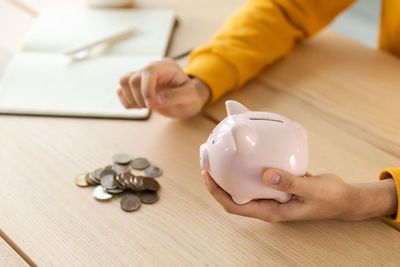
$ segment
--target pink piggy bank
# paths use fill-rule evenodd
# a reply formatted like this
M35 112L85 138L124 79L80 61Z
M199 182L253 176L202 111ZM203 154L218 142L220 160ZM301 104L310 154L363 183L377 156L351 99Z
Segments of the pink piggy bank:
M227 117L217 125L210 135L206 143L202 144L200 148L200 160L201 168L208 171L218 185L228 193L237 204L244 204L254 199L273 199L282 203L291 200L291 194L274 189L264 184L262 180L262 174L264 170L270 167L282 169L299 176L305 175L308 161L308 139L306 131L302 126L280 115L274 113L249 111L246 107L235 101L226 101Z

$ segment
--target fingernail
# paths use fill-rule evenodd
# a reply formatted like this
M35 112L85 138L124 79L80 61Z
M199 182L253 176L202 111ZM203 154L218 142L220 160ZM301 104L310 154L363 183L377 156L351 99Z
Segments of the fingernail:
M271 180L272 184L279 184L280 180L281 180L281 176L277 173L272 173L270 177L270 182Z

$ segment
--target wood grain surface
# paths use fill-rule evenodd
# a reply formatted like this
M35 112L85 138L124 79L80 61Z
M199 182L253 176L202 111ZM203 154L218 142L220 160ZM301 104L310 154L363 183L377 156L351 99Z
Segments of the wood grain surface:
M0 68L0 78L1 78L9 61L10 61L13 55L19 50L22 45L24 37L29 28L33 21L32 15L28 14L23 10L9 3L10 2L0 1Z
M47 266L115 266L169 266L208 265L212 266L323 265L396 266L400 260L400 233L377 219L355 222L321 221L272 224L253 219L227 214L207 192L200 177L198 149L200 144L205 141L217 121L225 117L224 104L222 100L205 110L205 116L199 116L189 121L176 121L154 114L149 121L130 121L2 116L0 126L0 157L3 185L0 189L2 198L0 228L35 264ZM244 88L225 97L241 101L252 109L265 110L281 113L303 124L309 132L311 157L309 169L311 173L336 172L349 182L374 181L380 169L389 166L400 166L396 150L387 148L394 133L387 131L387 126L396 117L387 117L385 122L376 123L377 130L368 130L364 125L373 122L353 109L354 121L344 117L343 111L352 110L345 99L323 91L330 83L339 84L345 68L335 55L336 49L331 43L334 39L346 65L351 66L341 88L337 93L347 96L357 95L356 87L360 84L370 93L380 79L364 82L369 76L344 56L351 57L354 49L357 60L363 55L382 70L396 65L395 61L382 53L368 50L335 34L327 32L300 47L289 57L268 69L258 78ZM92 188L77 188L73 182L77 175L111 163L112 153L126 152L134 156L144 156L164 170L163 176L158 178L162 187L159 202L152 205L144 205L135 213L127 213L120 210L118 197L109 202L99 202L92 198ZM181 23L171 44L170 56L179 53L208 41L222 22L245 1L228 1L139 0L134 5L141 7L168 7L176 10ZM37 12L47 7L83 7L83 1L50 0L21 0L12 7L6 3L9 10L21 4ZM388 98L395 95L393 70L382 74L390 88ZM318 69L321 75L309 75L311 67L322 62L330 72L325 73ZM354 106L364 110L369 99L353 97ZM33 18L25 9L22 20L28 26ZM8 50L17 49L20 40L18 36ZM312 97L325 104L316 104L307 97ZM298 88L305 96L287 88ZM5 5L0 2L0 16ZM27 26L21 26L21 36ZM13 22L13 16L6 20ZM374 92L377 98L381 92Z
M340 35L329 32L325 32L310 40L305 42L284 59L265 71L260 77L267 87L296 96L308 105L315 107L318 112L328 115L337 126L370 143L400 158L400 106L397 102L400 98L400 59L382 51L376 51Z
M16 267L23 266L29 266L17 253L8 243L6 243L4 239L0 238L0 266Z
M194 265L198 264L221 265L252 265L275 264L280 265L313 264L342 264L351 262L364 265L381 263L393 264L399 260L400 233L376 220L360 222L339 222L333 221L271 224L256 220L227 214L206 191L200 176L198 147L206 139L214 124L200 117L184 122L170 120L154 114L150 121L116 121L45 118L3 117L0 127L0 160L4 176L2 180L7 186L0 187L1 202L0 214L8 219L0 221L0 228L38 265L139 265ZM144 156L163 169L165 173L159 179L161 184L160 201L153 205L143 205L138 212L127 213L120 210L118 199L103 203L92 199L92 188L78 188L74 183L75 175L109 164L113 153L126 151L133 156Z

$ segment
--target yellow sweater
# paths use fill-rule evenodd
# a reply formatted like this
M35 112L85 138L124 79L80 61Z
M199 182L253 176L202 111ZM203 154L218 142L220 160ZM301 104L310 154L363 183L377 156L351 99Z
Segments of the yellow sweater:
M331 22L335 16L352 4L355 0L336 0L332 1L324 0L248 0L244 6L225 23L208 46L198 48L191 54L188 66L185 70L187 74L200 78L211 88L212 94L211 103L227 92L238 88L255 76L267 65L288 54L297 41L311 36ZM400 57L400 0L382 0L382 9L379 42L379 48ZM382 179L391 177L395 179L399 202L400 200L400 168L398 169L388 169L383 171L380 177ZM396 221L400 221L400 201L399 203Z

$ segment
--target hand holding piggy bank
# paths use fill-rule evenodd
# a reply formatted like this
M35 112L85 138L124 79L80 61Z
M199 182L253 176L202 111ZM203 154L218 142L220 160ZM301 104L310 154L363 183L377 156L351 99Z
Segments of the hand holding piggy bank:
M274 113L249 111L246 107L235 101L226 101L227 117L217 125L210 135L206 143L202 144L200 148L200 160L201 168L208 171L218 185L228 193L237 204L244 204L254 199L273 199L282 203L291 200L291 194L274 189L264 184L262 180L262 174L265 169L270 167L282 169L299 176L305 175L308 161L308 140L306 131L302 126L280 115Z

